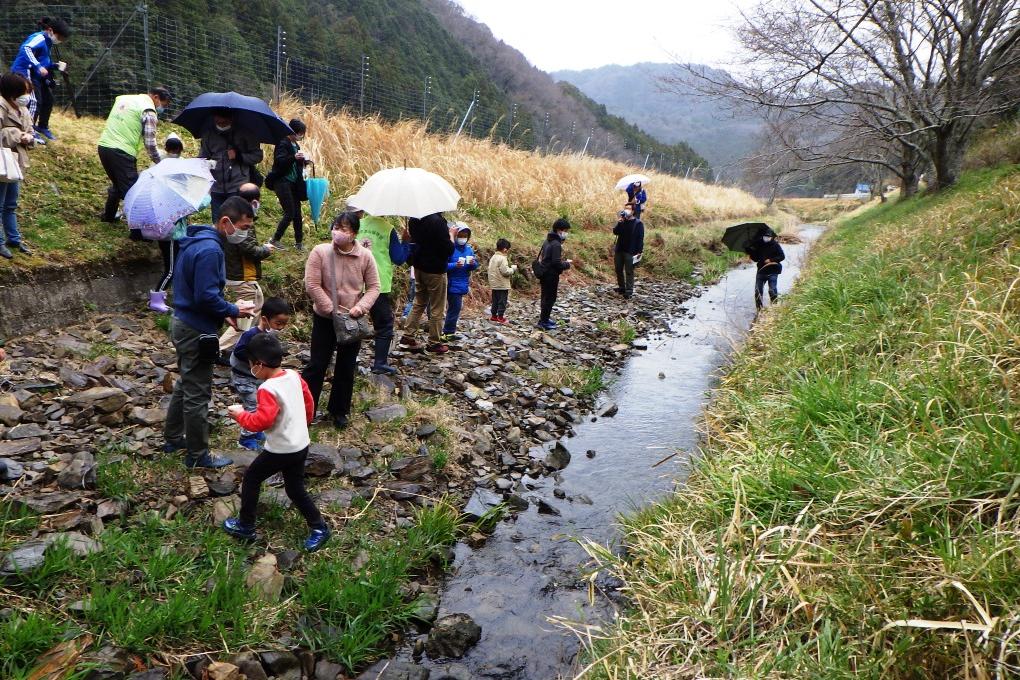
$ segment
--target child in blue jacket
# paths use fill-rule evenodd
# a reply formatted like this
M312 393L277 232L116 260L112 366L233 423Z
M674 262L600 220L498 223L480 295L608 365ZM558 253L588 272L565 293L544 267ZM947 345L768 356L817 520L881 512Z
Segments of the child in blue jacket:
M458 222L454 249L447 266L448 283L447 294L447 309L443 331L443 337L446 341L457 338L456 329L462 307L462 300L469 290L470 273L480 267L474 252L468 243L471 236L471 229L462 222Z

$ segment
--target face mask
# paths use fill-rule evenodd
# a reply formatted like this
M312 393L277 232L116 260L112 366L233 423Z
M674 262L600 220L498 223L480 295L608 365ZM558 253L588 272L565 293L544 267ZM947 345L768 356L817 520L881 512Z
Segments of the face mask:
M773 237L769 236L765 236L761 239L766 243L771 242Z
M20 106L28 107L31 101L31 96L26 94L16 98L15 102Z
M161 106L156 106L154 110L158 113L156 114L161 114L165 112L165 107Z
M279 335L280 331L281 330L270 328L269 328L265 331L270 335L275 336Z
M303 134L296 136L296 141L302 141L305 139L305 135Z
M332 233L333 244L339 247L345 247L353 243L354 239L347 231L335 230Z
M257 379L258 379L258 375L256 374L256 370L254 366L250 367L250 372L253 377Z
M623 214L626 220L633 216L633 212L630 210L625 210L624 209Z
M235 245L243 243L247 238L249 234L249 230L235 230L233 234L226 236L227 242Z
M260 203L261 202L257 200L253 200L250 202L253 210L254 215L257 216L259 211Z
M229 125L217 125L215 126L217 130L217 131L222 132L220 133L229 131L232 127L232 125L227 124Z
M561 241L566 241L568 237L568 233L566 232L558 232L559 237Z
M459 246L463 246L467 244L468 240L467 238L457 238L456 241Z

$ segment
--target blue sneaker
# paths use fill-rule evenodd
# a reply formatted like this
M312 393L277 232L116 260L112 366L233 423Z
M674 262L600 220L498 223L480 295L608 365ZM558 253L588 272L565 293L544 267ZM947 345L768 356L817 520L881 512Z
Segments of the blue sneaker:
M164 453L173 453L177 451L182 450L186 448L186 441L182 440L173 441L169 440L164 443L163 448Z
M47 139L53 141L56 139L52 132L47 128L39 127L34 125L34 130L38 133L42 135Z
M228 466L234 463L232 459L215 455L208 452L196 459L188 457L185 460L186 467L190 469L199 468L205 468L216 469Z
M237 518L232 517L224 520L222 527L224 531L233 537L241 540L250 541L256 540L257 536L254 526L246 526Z
M258 435L263 433L254 433L256 434L245 435L238 438L238 445L243 448L254 451L259 451L262 447L264 439L264 434L261 439Z
M398 373L398 369L396 367L386 364L374 364L370 371L374 374L389 375L393 375Z
M312 529L304 544L305 551L312 552L319 550L329 539L332 533L330 529L325 527Z

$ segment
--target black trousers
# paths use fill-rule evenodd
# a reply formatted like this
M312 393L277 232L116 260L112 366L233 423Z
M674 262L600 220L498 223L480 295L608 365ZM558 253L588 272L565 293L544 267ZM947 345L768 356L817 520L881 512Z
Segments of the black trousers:
M104 220L111 221L115 219L118 205L138 179L137 159L120 150L107 147L98 146L98 154L103 168L111 182L111 186L107 189L107 199L104 212Z
M352 402L355 370L361 341L338 346L332 320L313 312L313 320L310 347L310 361L301 374L309 387L314 403L318 404L327 369L335 352L336 356L327 411L334 418L349 415Z
M624 294L628 296L633 295L634 283L634 273L633 254L618 251L614 253L614 265L617 281L617 288Z
M37 101L36 116L34 124L41 128L49 128L50 118L54 104L54 97L52 89L46 83L47 80L33 75L32 81L35 95Z
M239 518L242 524L249 527L255 525L256 509L261 486L266 479L279 472L283 476L286 495L301 513L310 528L321 528L325 526L321 515L307 491L304 479L305 463L308 451L307 447L300 451L287 454L275 453L263 450L249 466L244 475L241 488L241 503Z
M394 316L391 299L389 293L381 293L370 310L370 316L373 326L375 335L374 344L374 353L373 366L388 365L388 356L394 333Z
M281 240L288 226L293 222L295 243L299 244L303 242L303 220L299 190L295 183L281 179L275 183L275 192L279 200L282 209L283 215L278 224L273 240L277 241Z
M503 317L507 309L509 294L509 290L505 289L493 289L491 292L491 315L497 317Z
M558 295L559 273L548 273L541 281L540 322L546 322L550 321L550 317Z
M155 290L158 291L164 291L169 287L172 280L173 270L177 252L177 245L175 241L171 240L157 241L161 256L164 272L160 283Z

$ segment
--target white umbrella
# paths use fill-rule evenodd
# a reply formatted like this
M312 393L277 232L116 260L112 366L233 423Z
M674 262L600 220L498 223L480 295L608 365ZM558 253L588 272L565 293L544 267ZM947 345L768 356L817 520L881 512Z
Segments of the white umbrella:
M615 187L616 190L625 190L631 183L640 182L644 185L650 183L650 178L641 174L630 174L620 179L617 183Z
M419 168L393 168L380 171L369 177L359 191L348 200L348 204L376 216L398 216L420 218L431 214L455 209L460 199L459 193L442 177Z
M207 161L203 159L182 159L168 158L142 172L139 178L126 195L124 203L124 212L129 228L142 230L142 237L159 240L167 239L176 221L197 211L204 202L214 181Z

